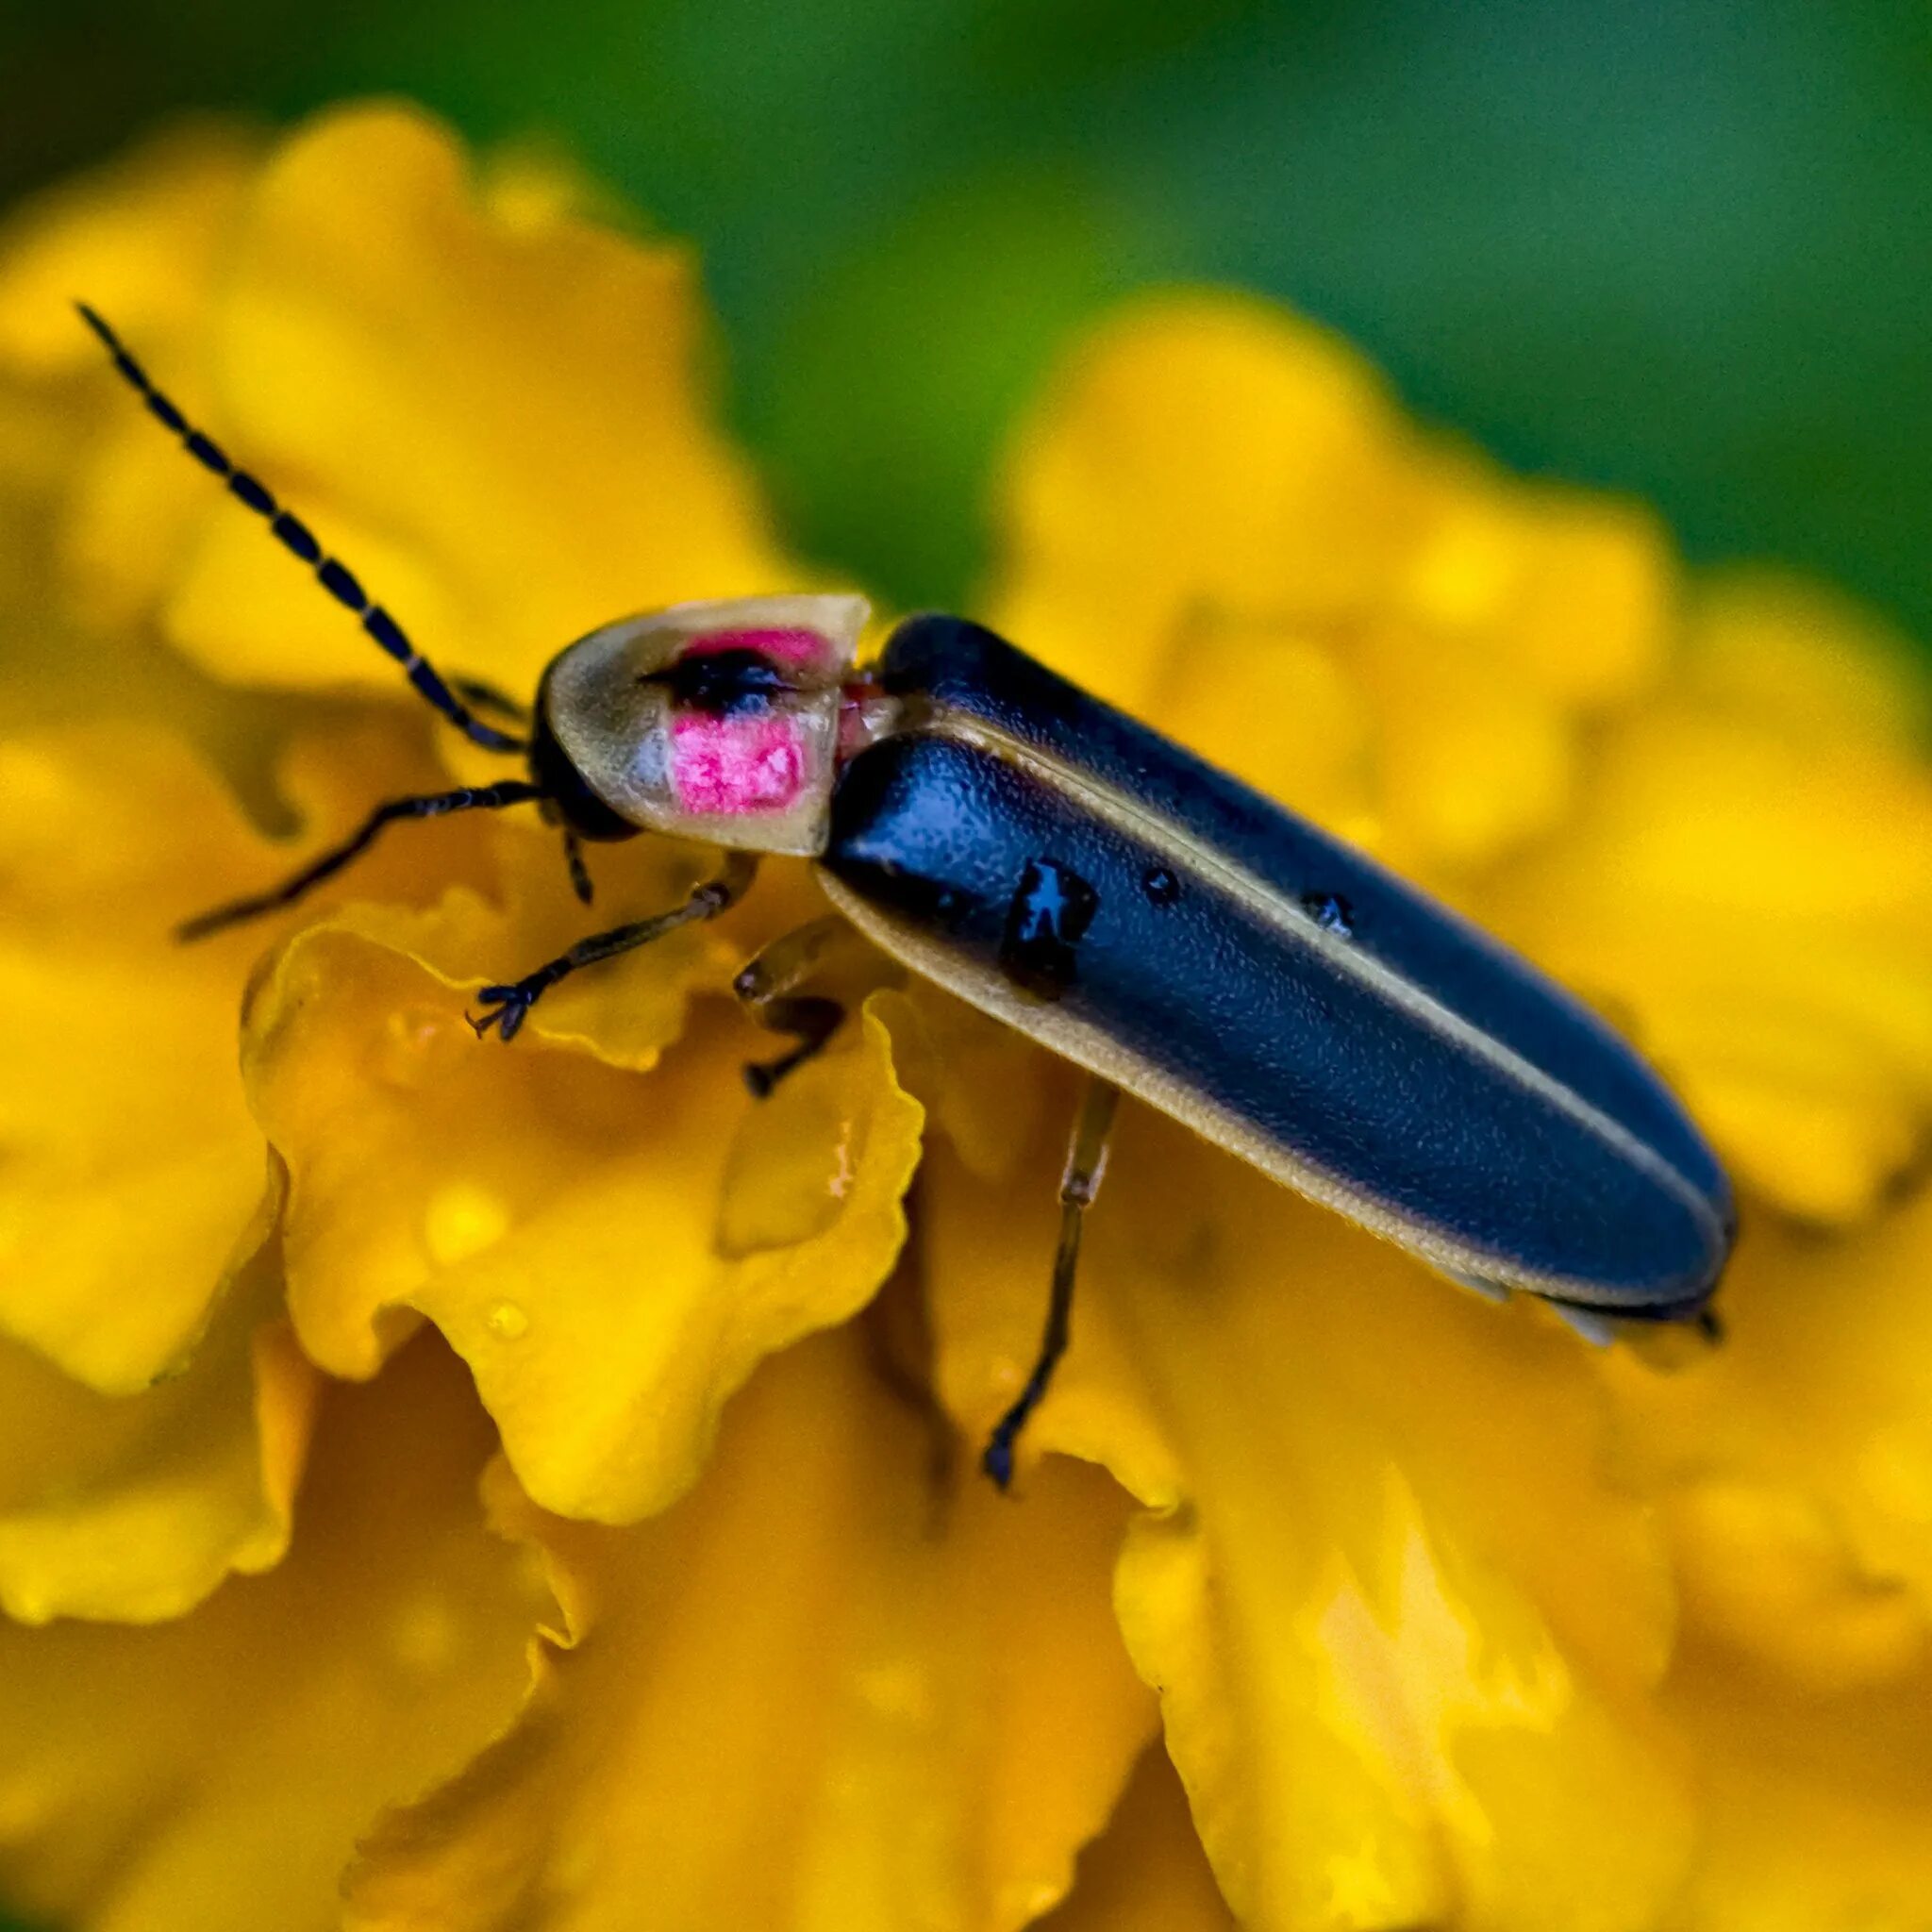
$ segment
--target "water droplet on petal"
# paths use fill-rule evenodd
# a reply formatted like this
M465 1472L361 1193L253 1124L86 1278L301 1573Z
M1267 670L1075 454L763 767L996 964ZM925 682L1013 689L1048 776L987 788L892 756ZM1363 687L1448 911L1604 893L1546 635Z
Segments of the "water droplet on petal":
M373 1075L392 1088L414 1091L447 1074L464 1045L468 1029L458 1027L456 1012L420 1002L390 1011L370 1053Z
M995 1910L1000 1923L1017 1924L1033 1922L1059 1903L1064 1895L1063 1889L1049 1882L1028 1877L1002 1881L995 1894Z
M497 1194L472 1181L455 1181L444 1186L433 1195L425 1213L424 1241L432 1260L438 1267L452 1267L500 1241L509 1227L509 1213Z
M390 1621L388 1635L390 1655L396 1665L412 1676L428 1676L448 1671L456 1661L461 1645L459 1625L450 1605L440 1595L423 1595L399 1607Z
M504 1341L516 1341L527 1333L530 1326L530 1318L526 1310L517 1303L506 1300L495 1303L486 1313L485 1324L491 1334Z
M875 1715L907 1724L928 1724L936 1713L936 1700L929 1672L915 1660L904 1657L860 1667L855 1674L855 1687L863 1705Z

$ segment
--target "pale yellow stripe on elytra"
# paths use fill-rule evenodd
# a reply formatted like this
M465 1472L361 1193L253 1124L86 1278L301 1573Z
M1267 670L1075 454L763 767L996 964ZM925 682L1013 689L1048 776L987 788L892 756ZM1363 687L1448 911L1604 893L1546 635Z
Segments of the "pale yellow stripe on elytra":
M1563 1299L1582 1299L1598 1291L1587 1283L1514 1267L1503 1257L1472 1248L1323 1168L1316 1166L1122 1043L1110 1034L1051 1002L1027 997L998 974L978 967L921 925L887 912L824 870L819 881L834 906L877 946L913 971L1071 1062L1122 1088L1288 1188L1392 1241L1466 1287L1491 1283Z
M1117 829L1204 876L1290 941L1317 952L1340 975L1356 978L1430 1030L1564 1114L1688 1206L1722 1247L1722 1225L1700 1190L1627 1127L1492 1035L1464 1018L1417 983L1347 939L1325 929L1298 904L1224 853L1197 839L1186 827L1037 747L988 727L984 720L953 708L936 707L931 717L934 733L998 757L1020 767Z

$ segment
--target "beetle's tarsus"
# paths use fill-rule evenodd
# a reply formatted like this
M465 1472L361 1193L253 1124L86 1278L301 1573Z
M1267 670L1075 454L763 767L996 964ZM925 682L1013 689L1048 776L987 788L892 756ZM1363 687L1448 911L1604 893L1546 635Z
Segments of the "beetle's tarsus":
M722 873L695 887L684 903L662 913L588 937L520 980L483 988L477 998L497 1011L468 1017L479 1039L493 1026L506 1043L514 1038L532 1006L550 987L580 969L642 946L688 924L712 919L729 908L747 891L757 873L757 855L736 852L728 853Z
M767 1099L785 1077L800 1066L817 1056L828 1042L842 1017L843 1009L835 1001L785 1002L791 1006L812 1005L832 1009L832 1018L821 1029L815 1025L811 1036L791 1051L768 1061L745 1063L741 1075L748 1091L756 1100Z
M507 1043L513 1040L521 1029L525 1019L545 987L525 981L514 984L488 986L480 991L477 998L484 1006L495 1008L479 1016L465 1013L465 1017L480 1041L494 1027L501 1041Z
M981 1471L1002 1493L1009 1493L1013 1472L1012 1441L1018 1427L1009 1430L1004 1420L993 1431L981 1454Z
M791 1073L819 1055L830 1041L844 1018L844 1008L838 1001L823 998L800 997L770 1001L758 1019L771 1029L799 1035L799 1044L791 1051L769 1061L746 1063L742 1071L746 1087L755 1099L765 1100Z

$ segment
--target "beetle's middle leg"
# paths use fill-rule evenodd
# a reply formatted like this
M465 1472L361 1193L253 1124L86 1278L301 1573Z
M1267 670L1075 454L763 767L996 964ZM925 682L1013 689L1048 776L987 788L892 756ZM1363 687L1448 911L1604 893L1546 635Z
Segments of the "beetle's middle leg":
M579 969L639 948L686 924L714 919L738 902L751 886L758 865L756 853L728 852L721 874L696 887L683 904L649 918L590 936L518 981L484 987L477 997L489 1010L470 1022L479 1038L493 1026L504 1042L514 1038L536 1001L556 983Z
M827 951L853 930L843 917L832 913L783 935L762 950L735 978L732 989L756 1024L798 1041L794 1048L769 1061L749 1063L743 1069L745 1083L755 1097L764 1099L787 1074L824 1050L844 1019L845 1008L840 1001L822 995L801 995L792 991L819 966Z
M593 885L583 856L581 841L575 830L567 824L562 829L563 849L566 865L574 892L581 904L588 906L593 902Z
M980 1461L983 1472L1003 1491L1008 1486L1012 1474L1014 1443L1025 1422L1043 1397L1069 1341L1072 1301L1084 1217L1096 1195L1104 1176L1119 1089L1097 1076L1090 1076L1070 1146L1059 1191L1061 1221L1048 1314L1038 1358L1021 1393L991 1433Z

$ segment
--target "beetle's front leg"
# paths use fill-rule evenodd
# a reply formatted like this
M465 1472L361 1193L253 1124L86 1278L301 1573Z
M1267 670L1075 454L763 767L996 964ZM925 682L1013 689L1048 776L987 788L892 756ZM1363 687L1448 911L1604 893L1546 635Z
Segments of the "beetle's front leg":
M529 707L487 679L453 675L446 680L451 691L474 710L490 711L520 725L529 724Z
M1013 1469L1013 1445L1024 1424L1045 1394L1056 1366L1068 1347L1073 1292L1085 1212L1093 1201L1104 1175L1119 1089L1095 1075L1090 1077L1070 1147L1060 1187L1061 1224L1047 1319L1037 1361L1019 1396L991 1431L981 1458L982 1471L1004 1491L1010 1482Z
M748 1063L743 1070L745 1083L755 1098L766 1098L783 1077L824 1049L842 1022L846 1008L837 1000L821 995L796 995L793 991L818 967L827 950L853 930L842 917L833 913L775 939L736 975L732 988L751 1019L765 1029L792 1038L800 1043L772 1061Z
M547 795L536 783L507 779L494 784L391 800L374 808L355 833L311 860L305 868L270 891L226 903L181 923L175 931L177 941L191 942L295 904L366 852L387 826L397 822L428 819L475 810L493 810L545 799Z
M723 872L697 887L683 904L665 912L587 938L516 982L484 987L478 997L488 1010L470 1021L479 1038L493 1026L504 1042L514 1038L536 1001L555 984L577 970L645 945L684 925L715 918L741 899L756 875L758 858L753 853L728 853Z

